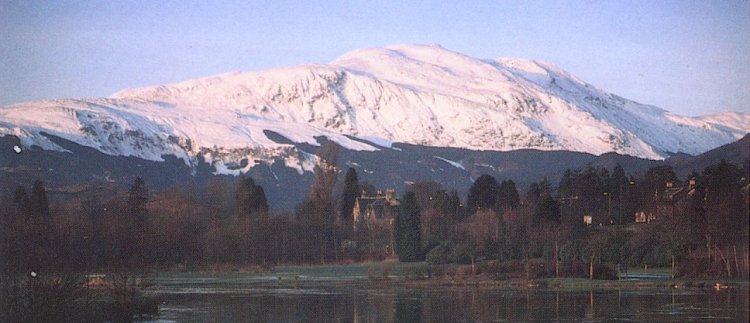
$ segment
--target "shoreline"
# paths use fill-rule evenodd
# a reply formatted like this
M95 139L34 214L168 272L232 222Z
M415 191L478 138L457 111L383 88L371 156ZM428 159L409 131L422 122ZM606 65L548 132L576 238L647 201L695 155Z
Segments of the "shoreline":
M147 274L148 280L157 285L174 283L175 279L179 280L183 279L192 281L203 278L212 278L205 283L226 277L233 280L240 279L236 284L251 284L271 288L341 287L358 286L381 288L450 288L454 287L469 288L519 290L555 290L576 291L624 289L630 290L645 289L682 289L721 290L731 288L750 288L750 282L745 280L727 279L719 277L655 279L590 280L586 278L573 277L525 279L521 278L496 279L490 275L485 274L469 275L445 275L439 276L387 274L386 276L380 275L335 275L335 271L345 268L345 266L302 266L284 267L285 270L259 273L227 272L162 272ZM303 268L322 269L333 271L334 275L320 275L298 270Z
M413 279L380 279L368 282L379 284L390 284L394 286L415 287L463 287L486 288L495 288L513 290L564 290L569 291L573 290L646 289L710 289L721 290L729 288L748 288L750 285L749 281L737 281L721 279L687 279L653 280L591 280L584 278L574 278L570 277L560 278L542 278L529 280L521 279L511 279L497 280L479 277L456 280L437 278Z

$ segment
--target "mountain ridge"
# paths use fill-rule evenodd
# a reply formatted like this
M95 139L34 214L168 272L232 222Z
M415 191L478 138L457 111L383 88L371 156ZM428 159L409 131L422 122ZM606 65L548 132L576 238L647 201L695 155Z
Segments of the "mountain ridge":
M258 162L272 163L280 156L287 166L303 172L312 170L316 157L290 144L276 142L267 136L266 131L277 133L293 142L317 145L317 137L325 137L353 150L374 151L391 148L394 142L427 146L496 151L510 151L520 149L564 150L601 154L611 152L651 159L662 159L679 152L695 155L738 139L750 131L750 114L728 113L699 118L680 116L653 106L640 104L600 90L550 63L516 58L477 59L433 45L396 45L387 47L355 50L342 55L329 64L309 64L258 72L233 72L166 85L122 90L107 98L46 100L0 107L0 135L18 135L23 146L57 150L62 149L39 134L43 131L108 154L162 160L162 155L175 155L191 166L199 156L215 166L219 173L235 175L246 172ZM360 138L377 144L371 145L353 138Z

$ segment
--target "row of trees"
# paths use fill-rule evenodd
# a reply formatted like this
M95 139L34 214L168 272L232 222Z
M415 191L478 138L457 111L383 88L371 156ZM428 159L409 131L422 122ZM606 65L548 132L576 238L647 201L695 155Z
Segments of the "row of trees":
M234 189L224 182L211 182L204 198L197 198L192 191L174 189L157 194L149 192L144 180L138 177L127 192L107 189L103 186L94 187L85 193L83 198L61 201L51 205L46 198L46 191L42 182L34 182L32 198L23 198L25 189L20 186L10 201L7 197L0 212L0 269L20 272L121 270L178 267L246 266L282 261L282 254L287 262L306 261L295 257L294 249L301 249L305 242L289 237L302 236L309 230L299 222L283 215L271 217L263 189L250 178L239 179ZM32 210L48 210L43 214Z
M0 266L9 271L80 270L86 271L175 267L195 268L199 267L216 269L260 266L277 263L304 263L383 258L387 252L381 248L373 250L371 240L387 240L391 235L386 228L363 228L366 232L354 232L351 222L351 208L361 189L352 170L341 198L334 197L333 189L336 182L336 162L339 146L327 142L318 152L319 163L315 169L315 178L308 197L293 214L271 214L263 188L248 177L238 179L235 183L217 180L209 182L201 195L192 187L176 188L155 194L149 191L144 180L138 177L127 191L120 191L109 186L99 185L92 187L77 198L62 200L50 206L43 182L34 182L31 198L21 186L13 196L5 198L0 215ZM350 207L344 207L337 200L344 200L348 193ZM348 209L349 215L337 218L342 209ZM370 189L365 183L361 188Z
M416 182L405 194L391 224L352 225L352 208L361 191L373 189L359 183L355 169L347 170L340 195L335 192L339 146L326 142L319 151L314 181L307 199L291 214L272 214L267 204L264 190L250 178L242 178L233 183L210 181L201 197L189 189L174 189L154 195L141 178L136 179L127 192L107 191L104 186L92 187L82 198L49 204L43 182L34 182L29 195L22 186L3 202L0 248L3 269L8 271L57 270L65 269L90 271L136 268L197 267L221 269L284 263L336 262L383 258L393 252L403 261L427 260L432 263L469 263L481 259L524 264L526 274L532 274L534 262L540 263L545 275L574 274L582 263L644 265L669 265L674 260L685 275L720 274L731 276L747 274L747 170L723 161L691 176L696 184L678 201L664 204L664 181L672 181L677 186L687 186L688 179L681 183L669 166L652 167L642 178L628 177L619 165L612 170L592 167L566 171L556 189L546 180L532 184L522 196L512 180L499 181L488 175L479 176L470 189L464 205L457 191L448 192L437 182ZM629 226L636 210L656 214L657 221L649 225ZM583 215L593 216L595 225L587 227L582 220Z
M422 209L423 228L440 227L434 222L449 223L454 227L447 239L435 239L433 230L421 230L426 242L423 251L427 260L433 263L455 262L468 263L478 258L512 262L517 261L527 266L536 262L540 264L540 275L588 274L587 265L609 265L612 269L617 264L633 266L675 266L678 272L685 275L722 275L734 277L748 277L748 213L747 170L723 161L699 173L695 172L681 182L669 166L661 166L650 168L642 178L626 177L621 167L615 167L611 173L607 169L590 167L575 171L566 171L555 192L547 180L532 184L524 196L520 199L512 181L500 182L486 175L477 179L469 192L465 217L454 213L441 211L437 205L426 205ZM652 215L657 219L650 224L632 225L637 210ZM593 225L587 226L582 219L587 215L593 218ZM668 191L665 182L672 182L673 188Z

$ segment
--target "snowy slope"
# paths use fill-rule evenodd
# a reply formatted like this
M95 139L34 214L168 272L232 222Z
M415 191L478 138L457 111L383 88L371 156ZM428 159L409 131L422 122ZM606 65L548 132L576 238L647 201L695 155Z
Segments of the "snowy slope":
M652 106L641 104L601 91L551 64L537 61L510 58L476 59L433 45L397 45L392 47L356 50L345 54L327 65L305 65L262 72L230 73L168 85L123 90L108 98L95 99L38 101L0 108L0 135L11 134L20 137L25 146L37 145L45 149L62 149L46 139L40 132L50 133L113 155L126 155L159 161L164 154L176 155L191 164L199 154L215 164L220 173L236 173L250 169L256 161L267 162L279 157L299 171L310 170L314 161L309 154L290 145L277 143L266 137L264 130L276 132L293 141L316 144L315 136L325 136L353 150L375 150L379 148L343 136L356 136L387 147L390 142L501 151L528 148L547 150L568 150L600 154L611 151L651 159L662 159L675 152L697 154L738 139L750 131L750 114L730 113L704 117L683 117Z
M264 134L264 130L273 131L286 137L295 142L316 144L315 136L327 136L350 149L361 150L375 150L376 148L323 129L272 120L227 109L217 109L209 111L202 107L169 104L161 102L125 99L102 99L72 100L66 99L8 106L0 109L0 134L11 134L19 137L23 145L29 147L35 145L47 150L64 150L43 136L42 131L86 146L92 147L111 155L133 156L151 160L162 160L162 155L174 155L184 159L189 165L201 154L208 162L214 162L219 172L237 174L241 171L245 172L258 161L271 162L278 157L285 158L286 165L296 169L300 172L312 170L315 160L309 153L297 150L292 146L274 142Z

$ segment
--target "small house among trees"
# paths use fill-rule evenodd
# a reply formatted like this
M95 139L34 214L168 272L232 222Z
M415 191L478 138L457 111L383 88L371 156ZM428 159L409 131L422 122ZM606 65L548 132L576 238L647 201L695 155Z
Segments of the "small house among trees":
M387 222L390 224L393 218L395 212L397 212L401 202L395 198L395 189L390 188L386 190L386 195L382 195L382 191L378 191L375 196L367 196L364 191L361 196L356 198L352 213L353 223L355 227L363 223L376 222Z
M661 194L658 194L658 198L662 204L668 204L675 203L683 199L686 195L687 191L685 187L675 186L673 181L666 181L665 184L665 188Z
M658 190L654 193L654 207L650 210L640 210L635 213L635 223L650 223L661 217L673 217L678 214L675 213L688 199L696 193L697 187L696 179L693 177L689 179L687 187L681 186L677 186L674 181L668 180L664 182L664 189Z

